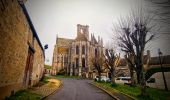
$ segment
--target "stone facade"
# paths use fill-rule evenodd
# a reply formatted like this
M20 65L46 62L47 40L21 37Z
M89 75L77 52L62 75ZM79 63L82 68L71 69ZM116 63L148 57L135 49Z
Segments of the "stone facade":
M58 72L62 69L64 69L68 75L76 75L88 77L92 77L93 69L91 62L91 59L94 57L101 57L103 53L103 41L99 36L98 38L98 42L95 37L95 36L91 34L91 39L89 39L89 26L85 25L86 26L78 24L77 27L77 37L74 39L58 38L57 36L56 43L53 54L53 69L56 69L56 72Z
M44 60L44 52L41 44L33 26L25 9L22 0L16 1L18 0L1 0L0 3L0 100L4 99L7 96L9 96L19 90L22 89L26 88L35 84L39 81L42 76L43 72Z

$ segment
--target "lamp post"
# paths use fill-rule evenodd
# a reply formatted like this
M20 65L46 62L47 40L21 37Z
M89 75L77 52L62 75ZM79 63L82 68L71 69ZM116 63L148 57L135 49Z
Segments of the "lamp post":
M163 54L162 53L159 48L158 50L159 60L161 67L162 74L164 82L166 92L167 90L168 92L168 89L165 77L162 64L162 59L161 58Z

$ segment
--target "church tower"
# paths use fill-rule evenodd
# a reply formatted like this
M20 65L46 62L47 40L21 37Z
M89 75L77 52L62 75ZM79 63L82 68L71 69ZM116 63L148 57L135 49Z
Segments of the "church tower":
M77 24L77 38L79 41L81 37L81 40L83 37L83 41L84 39L89 40L89 26L87 25L83 25Z

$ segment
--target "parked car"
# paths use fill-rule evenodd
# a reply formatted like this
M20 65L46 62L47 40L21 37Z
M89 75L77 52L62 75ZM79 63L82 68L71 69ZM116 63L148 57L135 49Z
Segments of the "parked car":
M131 77L119 77L115 79L115 82L119 84L131 84Z
M101 81L108 82L110 82L110 79L109 78L105 76L101 76ZM99 81L99 76L96 76L95 79L95 81Z
M99 76L95 76L94 80L97 81L99 81Z

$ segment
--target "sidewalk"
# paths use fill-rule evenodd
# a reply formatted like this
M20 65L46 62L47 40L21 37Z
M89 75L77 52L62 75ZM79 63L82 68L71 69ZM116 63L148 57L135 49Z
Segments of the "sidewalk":
M39 87L33 87L28 90L32 93L35 93L41 95L42 96L41 100L42 99L46 97L56 91L62 84L63 83L59 80L54 78L51 78L47 80L50 81L46 84Z

